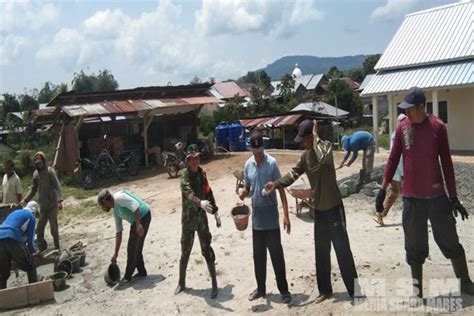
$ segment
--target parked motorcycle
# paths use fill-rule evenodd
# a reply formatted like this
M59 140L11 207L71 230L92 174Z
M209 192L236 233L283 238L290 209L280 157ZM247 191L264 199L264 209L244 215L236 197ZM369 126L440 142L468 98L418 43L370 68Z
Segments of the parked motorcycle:
M175 146L177 152L165 151L162 152L162 159L163 165L166 169L168 173L171 178L175 178L179 176L179 171L185 167L185 156L182 150L184 145L179 141Z
M92 189L98 186L98 183L101 178L109 178L113 176L116 176L118 180L123 180L122 173L127 171L129 175L134 176L138 174L140 159L138 155L135 151L131 151L118 158L114 159L107 148L109 146L104 146L103 150L94 158L85 158L81 159L82 177L84 189ZM107 140L107 135L104 135L104 140Z

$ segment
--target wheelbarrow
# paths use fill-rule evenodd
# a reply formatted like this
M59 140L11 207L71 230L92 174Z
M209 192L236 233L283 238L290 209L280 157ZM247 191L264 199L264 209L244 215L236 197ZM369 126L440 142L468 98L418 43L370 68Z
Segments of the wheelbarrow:
M309 210L309 216L314 219L314 208L310 205L311 188L307 186L309 185L303 184L299 184L301 185L295 185L288 188L287 189L290 195L294 197L296 202L296 216L300 218L302 211L303 208L308 208Z

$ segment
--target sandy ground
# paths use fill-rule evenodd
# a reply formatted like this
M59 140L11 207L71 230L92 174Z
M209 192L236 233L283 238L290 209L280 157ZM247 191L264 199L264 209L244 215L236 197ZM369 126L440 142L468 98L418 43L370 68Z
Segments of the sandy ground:
M237 231L229 212L238 200L235 194L235 179L230 171L242 168L249 153L240 153L212 161L202 166L208 172L222 216L222 227L217 229L213 218L209 217L216 259L220 291L217 300L210 300L210 278L196 238L188 267L187 282L188 290L176 296L172 294L178 282L178 265L180 254L180 226L181 200L178 179L168 179L167 174L143 175L139 178L111 189L127 188L150 203L152 210L152 220L144 250L144 255L149 276L143 279L138 279L125 287L109 287L104 283L103 274L113 253L115 232L113 217L94 219L66 227L60 231L63 245L71 245L79 239L87 244L87 266L78 274L68 281L68 289L54 294L57 302L32 308L13 311L12 314L79 314L83 315L118 314L217 314L222 312L240 314L262 312L273 315L334 313L385 314L393 310L405 315L407 308L410 313L417 311L408 309L404 298L397 298L395 303L389 307L375 306L380 300L370 297L363 304L352 306L342 281L335 256L332 251L332 278L335 295L320 305L313 304L316 296L313 232L313 223L306 209L298 219L292 196L288 195L292 228L291 235L282 234L282 241L285 254L287 277L293 297L292 305L283 304L277 289L270 260L267 265L267 298L249 302L246 297L256 286L253 268L251 228L241 232ZM373 285L386 283L387 295L393 296L396 290L397 279L410 277L409 268L404 261L403 232L401 225L401 203L397 203L387 217L385 227L379 227L373 222L374 198L360 193L344 199L346 208L349 236L359 276ZM430 256L425 265L425 292L429 298L430 278L450 278L454 275L449 261L443 257L430 234ZM467 254L472 275L474 278L474 220L458 223L458 232ZM299 152L280 151L272 153L279 161L282 173L288 171L299 158ZM463 308L455 313L474 314L474 297L461 296ZM357 161L353 166L337 171L339 179L358 172L361 161ZM125 268L127 234L124 239L118 261L123 272ZM471 198L467 207L473 210L471 189L474 184L471 170L471 176L468 184L464 183ZM474 157L454 157L455 161L460 161L474 168ZM447 308L430 308L423 310L437 313L446 313ZM376 158L376 166L386 161L386 154L379 154ZM42 275L48 274L52 268L47 266L40 269ZM343 154L337 153L335 160L339 163ZM25 273L20 273L20 281L26 278Z

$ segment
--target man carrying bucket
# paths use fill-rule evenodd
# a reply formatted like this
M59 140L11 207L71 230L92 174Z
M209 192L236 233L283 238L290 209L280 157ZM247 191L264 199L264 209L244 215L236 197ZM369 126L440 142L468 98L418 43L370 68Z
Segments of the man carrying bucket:
M290 172L280 179L266 184L267 191L273 192L276 188L281 189L294 183L305 172L311 185L311 192L310 203L315 208L314 225L314 236L317 280L319 295L316 299L315 303L321 303L332 295L331 274L331 242L334 247L344 283L350 296L354 298L357 275L346 227L345 213L340 192L337 184L331 143L318 138L316 121L305 120L300 123L295 143L301 142L305 150L296 165Z
M130 229L130 234L127 247L127 264L125 274L122 282L127 283L136 277L144 277L148 275L146 270L142 253L145 239L151 222L151 213L149 205L129 191L125 190L121 190L113 194L109 190L103 189L98 196L98 203L105 212L109 212L113 208L116 229L115 248L114 254L111 260L112 263L116 263L121 243L122 242L123 220L127 221L131 224ZM138 272L132 276L136 268Z
M186 271L196 232L198 233L202 254L205 258L212 281L211 299L215 299L218 294L218 290L215 263L215 254L211 246L212 236L209 230L208 221L206 212L214 215L216 222L216 226L219 228L221 224L217 206L206 174L200 166L200 153L197 145L192 144L187 147L186 163L187 167L184 172L181 178L182 206L182 214L181 223L182 227L181 240L181 254L179 272L179 282L174 294L177 294L185 290L185 285Z
M243 201L246 196L251 195L252 199L253 254L255 274L257 282L257 288L249 296L250 301L266 296L266 270L267 248L270 254L276 277L277 286L282 296L283 303L291 303L291 295L288 289L288 284L286 278L286 272L284 255L281 243L277 198L275 193L270 193L265 190L265 184L270 181L274 181L281 177L277 161L271 156L264 152L263 138L260 132L257 131L251 134L250 143L250 149L254 155L247 160L244 169L244 188L239 189L239 196ZM283 222L284 229L289 235L291 228L288 212L288 206L286 197L283 187L279 190L284 213Z

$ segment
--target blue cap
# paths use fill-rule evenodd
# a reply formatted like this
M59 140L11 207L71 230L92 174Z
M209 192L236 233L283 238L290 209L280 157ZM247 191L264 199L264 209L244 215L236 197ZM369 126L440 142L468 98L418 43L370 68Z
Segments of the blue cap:
M402 109L406 109L416 105L425 104L426 102L426 98L424 93L422 89L418 87L413 87L408 90L403 102L397 106Z

